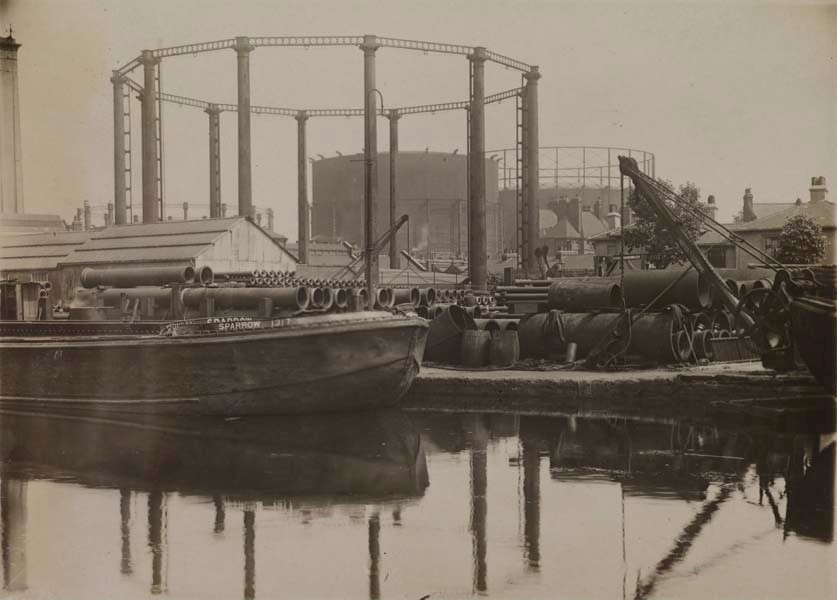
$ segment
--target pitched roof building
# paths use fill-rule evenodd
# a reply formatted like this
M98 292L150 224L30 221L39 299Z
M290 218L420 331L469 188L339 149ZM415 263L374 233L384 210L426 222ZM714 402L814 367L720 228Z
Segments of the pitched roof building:
M297 260L267 232L247 218L237 217L188 221L167 221L150 224L121 225L98 230L11 236L0 239L0 277L28 281L51 281L54 297L68 299L73 289L79 285L81 271L86 267L174 265L210 266L215 272L236 271L250 271L254 269L295 270Z

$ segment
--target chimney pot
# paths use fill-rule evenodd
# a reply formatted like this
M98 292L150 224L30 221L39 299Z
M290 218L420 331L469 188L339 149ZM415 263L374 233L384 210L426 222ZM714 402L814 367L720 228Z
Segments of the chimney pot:
M810 203L819 202L827 200L827 195L828 191L826 185L826 178L823 176L811 177L811 188L809 189L810 197Z

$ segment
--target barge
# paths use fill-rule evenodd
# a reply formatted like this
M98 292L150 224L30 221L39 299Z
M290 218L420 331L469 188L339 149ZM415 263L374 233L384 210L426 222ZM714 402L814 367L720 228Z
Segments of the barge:
M353 411L396 405L412 384L420 368L428 330L427 320L394 311L360 309L349 312L230 312L196 316L181 306L177 320L145 320L132 318L84 320L0 321L0 406L51 410L86 410L155 414L232 416ZM175 287L169 292L173 302L182 297L182 291ZM107 310L91 307L96 314L108 314Z

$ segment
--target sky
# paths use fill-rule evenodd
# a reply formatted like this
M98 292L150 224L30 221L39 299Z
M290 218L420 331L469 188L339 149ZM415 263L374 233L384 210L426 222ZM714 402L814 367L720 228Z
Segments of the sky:
M365 34L481 47L540 67L540 146L607 146L635 148L656 154L656 175L679 184L690 181L717 200L720 221L728 221L741 207L744 188L752 188L756 203L807 200L811 176L826 176L832 190L837 190L837 2L576 2L553 0L256 0L231 2L215 0L0 0L0 30L6 33L10 24L21 47L19 54L24 199L27 213L58 213L68 221L86 198L94 207L94 223L113 197L112 70L131 61L143 50L240 36L355 35ZM259 48L251 54L252 103L296 108L361 107L363 98L363 58L359 48ZM468 99L468 69L465 57L383 48L377 52L377 84L387 108ZM181 216L180 203L191 202L197 217L208 207L208 117L200 110L166 103L164 113L166 211ZM296 233L296 121L286 117L252 117L254 202L259 209L274 208L278 232ZM164 59L162 91L211 101L236 102L235 53L226 50ZM401 118L399 134L401 150L465 151L464 111ZM363 119L319 118L308 122L309 156L359 152L363 143ZM237 204L236 117L231 112L222 114L222 200L234 211ZM511 147L515 140L515 104L509 100L486 110L486 148ZM486 94L518 87L521 75L494 63L486 66ZM134 101L135 159L135 206L140 207L139 105ZM387 120L378 121L379 149L387 149Z

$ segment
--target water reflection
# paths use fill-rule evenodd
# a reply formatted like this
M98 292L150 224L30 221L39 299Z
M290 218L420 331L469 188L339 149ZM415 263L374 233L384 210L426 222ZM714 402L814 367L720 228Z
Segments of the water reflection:
M762 573L799 572L812 554L795 561L792 553L811 547L832 549L834 534L834 434L772 428L763 422L719 419L655 421L618 417L403 413L388 410L364 415L270 419L128 419L0 413L3 590L63 594L67 597L131 597L204 597L391 598L395 597L602 598L703 597L709 572L728 586L751 580L736 570L755 563ZM48 568L52 547L87 564L85 576L54 574ZM777 537L790 545L780 558L770 558L767 542ZM814 597L822 596L828 578L810 585ZM66 497L73 512L60 510Z
M256 506L291 506L305 515L307 505L317 506L336 498L360 503L397 502L394 514L398 514L404 499L420 497L430 482L420 438L403 412L391 410L355 415L248 419L121 417L31 414L6 411L0 413L3 467L0 477L2 500L2 556L5 591L27 590L26 566L27 480L43 479L119 489L120 541L119 573L130 577L134 572L131 550L132 498L141 492L147 495L147 546L150 557L150 595L168 593L168 495L206 496L216 509L212 533L222 535L226 529L226 511L230 505L243 507L243 598L256 598ZM378 513L369 519L370 598L380 598L378 564L380 553Z

